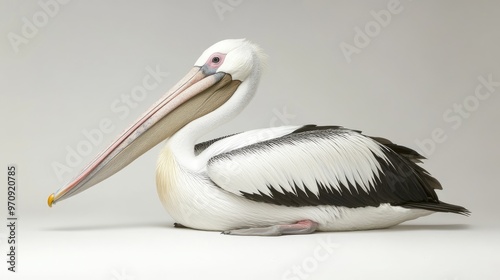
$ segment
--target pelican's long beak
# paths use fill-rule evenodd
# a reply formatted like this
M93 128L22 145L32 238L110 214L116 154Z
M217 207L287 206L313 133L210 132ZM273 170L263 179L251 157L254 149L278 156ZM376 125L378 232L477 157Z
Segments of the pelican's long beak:
M236 90L241 82L237 80L232 80L231 76L222 72L206 74L202 67L195 67L182 79L114 142L102 152L73 180L48 197L48 203L50 207L55 203L79 193L109 177L117 172L163 140L171 136L189 122L213 111L227 101Z

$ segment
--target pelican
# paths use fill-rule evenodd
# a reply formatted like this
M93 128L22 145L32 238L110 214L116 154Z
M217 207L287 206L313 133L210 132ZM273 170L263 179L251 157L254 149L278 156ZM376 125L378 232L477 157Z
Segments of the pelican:
M234 117L247 105L256 92L266 56L258 46L245 39L229 39L218 42L205 50L188 73L114 142L85 167L79 175L47 198L49 206L80 193L114 174L163 140L167 140L157 162L156 178L158 195L165 209L176 222L176 226L202 230L215 231L233 235L264 235L306 234L318 231L341 231L386 228L406 221L438 212L445 212L470 215L465 207L441 202L434 189L442 189L440 183L419 165L424 157L412 149L394 143L384 138L367 136L358 131L338 126L319 126L315 125L274 127L243 132L196 144L203 135Z

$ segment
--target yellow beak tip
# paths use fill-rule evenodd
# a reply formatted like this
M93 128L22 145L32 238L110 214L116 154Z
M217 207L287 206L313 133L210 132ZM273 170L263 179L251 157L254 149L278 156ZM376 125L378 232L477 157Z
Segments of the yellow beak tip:
M48 206L51 207L52 207L53 201L54 203L54 194L51 194L48 198Z

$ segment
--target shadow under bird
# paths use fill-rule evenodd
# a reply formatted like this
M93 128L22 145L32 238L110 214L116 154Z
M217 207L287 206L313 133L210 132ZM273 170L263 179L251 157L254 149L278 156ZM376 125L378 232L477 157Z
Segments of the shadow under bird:
M258 46L245 39L231 39L218 42L204 51L188 74L182 79L114 142L100 154L71 182L48 197L49 206L82 192L114 174L163 140L168 139L158 159L156 177L158 194L166 210L179 225L194 229L220 231L226 234L241 235L265 235L304 234L319 231L363 230L389 227L406 221L437 212L447 212L469 215L469 211L463 207L442 202L438 199L435 189L441 189L440 183L418 164L424 158L412 149L395 144L384 138L366 136L359 131L336 126L283 126L247 131L196 144L197 140L214 128L232 119L247 105L256 92L266 56Z

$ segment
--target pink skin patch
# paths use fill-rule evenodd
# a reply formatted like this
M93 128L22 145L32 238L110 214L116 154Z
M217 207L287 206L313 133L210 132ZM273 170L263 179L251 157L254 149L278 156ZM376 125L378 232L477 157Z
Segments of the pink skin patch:
M220 67L223 63L226 56L226 54L220 53L217 52L217 53L212 54L207 60L205 64L208 68L212 69L216 69Z
M319 224L315 222L310 220L302 220L295 223L296 224L283 225L282 224L283 228L300 230L303 229L315 229L318 225Z

